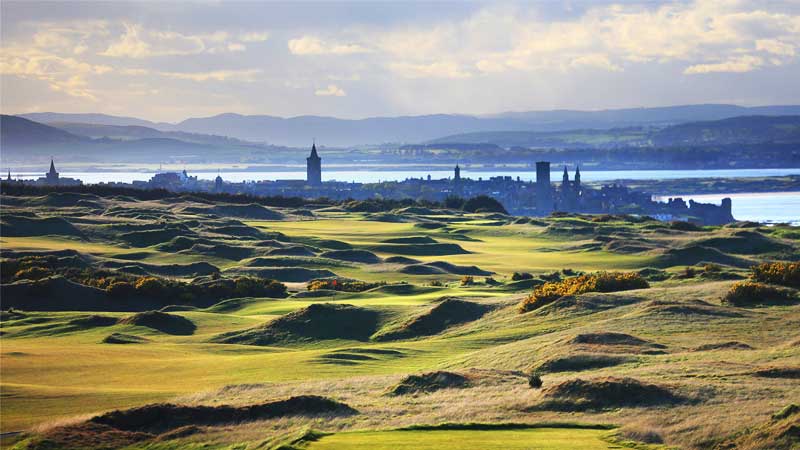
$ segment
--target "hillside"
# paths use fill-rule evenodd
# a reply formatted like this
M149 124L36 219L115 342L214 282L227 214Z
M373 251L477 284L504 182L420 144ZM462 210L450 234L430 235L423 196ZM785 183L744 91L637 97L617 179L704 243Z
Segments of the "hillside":
M190 118L175 124L150 122L145 120L96 114L30 113L21 116L34 120L48 123L53 122L88 123L108 125L136 125L162 130L217 135L277 145L305 147L312 136L331 146L348 146L387 143L417 143L464 133L508 131L532 131L539 132L584 129L603 129L637 127L663 126L686 122L714 120L747 115L800 115L800 105L745 107L733 105L715 105L711 104L593 111L580 111L564 110L519 112L480 116L461 114L439 114L416 116L384 117L372 117L360 119L346 119L316 116L302 116L287 118L264 115L244 115L229 113L200 118Z
M469 133L442 137L432 140L428 144L437 145L460 143L472 144L485 143L504 147L559 148L573 149L584 148L657 147L693 146L776 143L800 143L800 115L790 115L788 116L742 116L713 121L690 122L662 127L644 127L601 129L578 129L553 132L521 131L497 131Z
M88 140L81 137L70 133L61 129L35 122L18 116L2 115L0 118L0 144L6 152L17 147L23 148L47 146L72 145L85 142Z

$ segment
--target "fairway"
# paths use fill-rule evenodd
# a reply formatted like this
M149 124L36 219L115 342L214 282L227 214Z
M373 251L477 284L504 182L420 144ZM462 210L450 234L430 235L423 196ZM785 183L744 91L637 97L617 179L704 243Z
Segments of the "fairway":
M569 428L531 428L514 430L411 430L338 433L324 437L308 446L308 450L343 450L347 449L364 450L488 450L590 450L621 448L602 440L608 434L608 430Z

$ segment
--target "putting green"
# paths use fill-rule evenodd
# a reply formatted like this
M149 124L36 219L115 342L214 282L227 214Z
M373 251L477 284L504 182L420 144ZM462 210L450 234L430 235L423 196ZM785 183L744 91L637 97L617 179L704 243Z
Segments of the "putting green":
M326 436L308 446L309 450L361 449L426 450L452 449L469 450L489 450L493 449L504 450L558 450L564 449L579 450L609 449L620 447L602 440L609 432L601 429L567 428L529 428L509 430L407 430L364 432L345 432Z

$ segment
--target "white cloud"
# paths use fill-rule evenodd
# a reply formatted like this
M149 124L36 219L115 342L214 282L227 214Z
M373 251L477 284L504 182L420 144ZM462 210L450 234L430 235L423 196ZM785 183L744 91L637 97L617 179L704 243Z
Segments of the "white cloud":
M116 41L109 44L99 55L120 58L141 58L194 55L203 53L238 52L245 50L244 44L233 41L229 32L219 31L203 34L185 34L173 31L149 30L138 24L129 24L125 23L122 35Z
M764 62L762 58L750 55L745 55L736 57L723 62L715 63L698 64L689 67L684 70L684 74L702 74L720 72L724 72L741 73L753 71L763 66Z
M608 56L600 54L589 54L577 57L572 60L569 65L574 68L585 67L589 67L615 72L619 72L623 69L618 65L612 63Z
M761 39L756 41L756 49L760 51L764 51L775 55L790 56L790 57L795 55L795 46L791 44L772 39Z
M257 81L258 77L262 72L260 69L247 69L245 70L222 70L203 72L159 72L159 74L170 78L195 81L197 82L214 81L233 81L252 82Z
M288 45L289 51L295 55L324 55L328 54L335 55L346 55L360 53L366 53L370 51L367 48L359 44L350 43L346 44L326 42L316 37L310 36L304 36L299 38L289 40Z
M334 84L330 84L325 88L321 89L317 89L314 94L317 96L331 96L342 97L347 95L345 91L341 88Z
M231 43L227 45L227 50L231 52L239 52L244 51L246 50L246 46L240 43Z
M251 32L243 33L239 36L239 40L246 43L264 42L268 40L269 36L269 33L265 31L261 31L259 32Z
M450 61L442 61L428 64L398 63L390 63L389 68L403 77L408 78L446 78L451 79L468 78L473 75L460 67L457 63Z

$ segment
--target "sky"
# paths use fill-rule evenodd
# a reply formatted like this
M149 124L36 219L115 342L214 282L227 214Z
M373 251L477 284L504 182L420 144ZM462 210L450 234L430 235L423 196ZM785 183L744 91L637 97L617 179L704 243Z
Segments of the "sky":
M46 111L104 113L171 122L229 112L280 116L321 115L349 118L446 113L474 114L557 109L600 109L708 103L728 103L744 105L800 104L800 1L731 1L637 2L572 1L506 2L242 2L54 2L0 1L0 109L5 114Z

